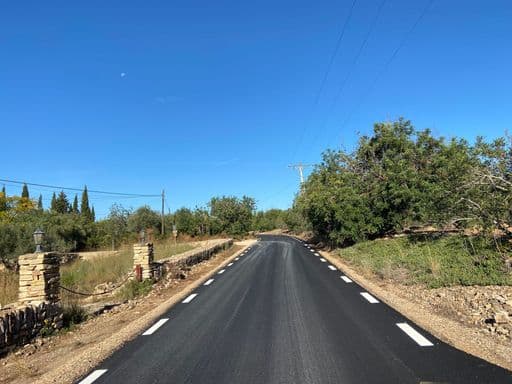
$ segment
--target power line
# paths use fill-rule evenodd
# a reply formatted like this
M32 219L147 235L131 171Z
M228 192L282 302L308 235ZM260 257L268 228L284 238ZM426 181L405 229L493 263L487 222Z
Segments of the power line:
M56 189L61 190L65 190L82 192L83 189L67 187L58 186L42 184L24 182L12 180L4 179L0 179L0 182L12 183L14 184L32 186L39 187ZM160 197L161 195L140 194L113 192L94 190L88 190L88 193L93 193L109 195L115 196L136 197Z
M349 13L343 25L335 45L335 49L331 55L329 62L321 82L319 89L316 94L315 101L313 106L312 111L313 112L317 106L326 84L333 65L336 57L338 53L349 22L351 19L357 0L353 0L352 4L349 10ZM306 129L306 127L303 128L299 141L295 147L295 151L292 157L294 159L298 148L302 146L303 141ZM311 116L308 121L311 120Z
M320 127L317 131L317 134L312 142L311 146L315 145L318 139L329 119L336 105L345 88L356 69L358 62L364 50L375 27L385 5L387 0L382 0L378 7L377 12L371 23L369 28L362 42L359 47L358 51L352 64L347 74L341 84L333 100L330 105L326 115Z
M411 27L406 33L395 50L379 72L373 80L370 86L363 95L344 121L340 128L340 136L344 128L355 112L361 105L365 101L366 97L370 94L380 78L387 70L392 61L395 59L399 52L405 45L410 36L422 20L434 2L434 0L429 0L416 20Z

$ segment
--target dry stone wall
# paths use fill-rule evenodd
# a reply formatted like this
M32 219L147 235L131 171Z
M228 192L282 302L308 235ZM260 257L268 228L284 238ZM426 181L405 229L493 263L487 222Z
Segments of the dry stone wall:
M39 335L50 334L62 327L63 319L63 314L60 304L43 302L37 305L29 305L16 309L0 312L0 356L6 353L17 346L23 345Z
M61 259L57 253L35 253L20 256L18 261L19 267L19 291L17 308L0 311L0 354L4 354L16 346L25 344L35 337L41 334L49 334L63 326L63 314L59 299L60 275L59 267Z

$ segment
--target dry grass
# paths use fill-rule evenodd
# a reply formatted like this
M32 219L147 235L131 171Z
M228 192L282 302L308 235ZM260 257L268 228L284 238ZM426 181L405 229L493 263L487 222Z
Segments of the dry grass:
M12 271L8 270L0 271L0 305L4 305L16 302L18 297L18 291L19 275Z

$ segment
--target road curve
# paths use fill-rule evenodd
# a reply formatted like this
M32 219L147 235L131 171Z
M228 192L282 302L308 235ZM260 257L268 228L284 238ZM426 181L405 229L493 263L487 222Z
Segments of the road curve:
M459 351L442 342L366 292L300 241L282 236L262 236L259 242L221 273L216 274L192 294L174 307L143 334L127 344L78 382L83 384L100 383L174 383L239 383L243 384L352 383L512 383L511 372Z

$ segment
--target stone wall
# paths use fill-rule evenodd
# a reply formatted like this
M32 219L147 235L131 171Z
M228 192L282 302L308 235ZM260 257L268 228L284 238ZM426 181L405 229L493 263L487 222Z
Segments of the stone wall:
M229 248L233 245L233 239L221 239L219 240L214 240L213 244L200 249L196 249L188 251L179 255L176 255L166 259L163 259L153 263L153 277L157 279L167 273L183 267L189 267L211 258L215 254Z
M60 256L56 253L44 253L39 253L21 255L18 260L19 268L19 291L17 308L0 311L0 354L4 354L14 347L25 344L40 334L49 334L63 326L63 312L59 300L60 274Z
M43 302L37 305L28 305L17 309L6 311L0 311L0 356L8 352L15 347L23 345L27 343L34 338L41 334L49 334L62 327L63 316L60 304Z

